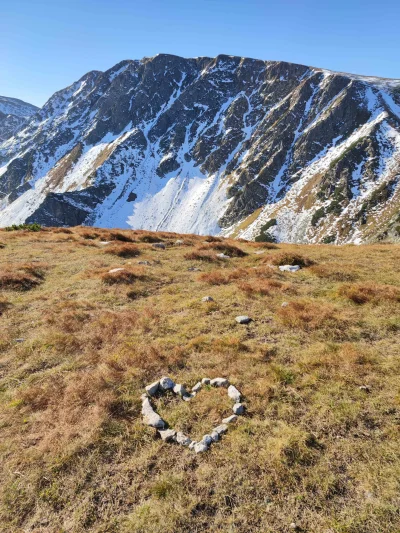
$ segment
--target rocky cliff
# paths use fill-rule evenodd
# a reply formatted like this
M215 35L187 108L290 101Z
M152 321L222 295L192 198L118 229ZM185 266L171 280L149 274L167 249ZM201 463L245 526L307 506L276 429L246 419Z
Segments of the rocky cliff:
M227 56L188 59L163 54L137 61L126 60L105 72L91 71L69 87L54 94L26 127L0 145L0 225L33 221L48 225L85 225L128 227L203 233L220 233L259 239L298 242L358 242L398 238L400 233L400 81L343 74L295 64Z
M15 134L27 124L31 116L38 111L37 107L17 99L8 97L0 96L0 143L3 142Z

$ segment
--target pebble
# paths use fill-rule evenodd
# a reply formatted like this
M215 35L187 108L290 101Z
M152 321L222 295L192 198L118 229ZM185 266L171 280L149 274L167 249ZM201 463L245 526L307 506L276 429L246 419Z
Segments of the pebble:
M235 319L237 323L242 324L247 324L251 322L253 320L249 317L244 315L243 316L239 316Z
M212 302L215 300L210 296L206 296L202 298L202 302Z
M236 415L240 415L244 414L245 408L243 404L241 403L235 403L232 409L234 414Z
M223 424L227 424L231 423L236 422L238 417L236 415L232 415L222 420Z
M114 273L125 270L124 268L116 268L111 270L107 273Z
M216 387L226 387L229 385L229 381L225 378L215 378L210 381L210 385Z
M241 398L241 394L237 388L233 385L230 385L228 388L228 396L237 403L240 402Z
M177 432L176 437L176 442L181 445L186 446L190 446L192 442L190 438L185 435L181 432Z
M211 380L208 378L203 378L201 381L202 384L205 385L210 385Z
M200 382L196 383L195 386L193 386L192 391L192 392L196 393L200 391L202 387L202 383Z
M166 245L165 244L160 242L161 243L153 243L152 246L154 248L161 249L165 249L166 247Z
M159 430L159 433L163 441L168 442L175 441L176 439L176 431L171 429L167 429L165 430Z
M282 271L295 272L301 269L299 265L281 265L280 267L279 265L279 270Z
M158 381L146 386L145 389L147 393L151 396L154 396L157 392L159 389L160 382Z
M162 377L159 382L160 387L165 391L168 390L173 389L175 385L174 381L171 378L167 377Z

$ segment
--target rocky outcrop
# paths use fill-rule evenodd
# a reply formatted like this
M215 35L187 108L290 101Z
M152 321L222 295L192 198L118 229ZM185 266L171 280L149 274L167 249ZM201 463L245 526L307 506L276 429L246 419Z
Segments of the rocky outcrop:
M33 220L48 225L70 225L79 224L232 235L259 240L282 240L294 242L358 242L389 238L396 239L399 226L400 81L349 75L278 61L266 61L222 55L216 57L188 59L161 54L141 61L125 60L106 72L91 71L69 87L54 94L23 130L0 144L0 226Z
M37 112L38 108L35 106L14 98L0 96L0 144L14 135L25 126L27 125L29 118Z

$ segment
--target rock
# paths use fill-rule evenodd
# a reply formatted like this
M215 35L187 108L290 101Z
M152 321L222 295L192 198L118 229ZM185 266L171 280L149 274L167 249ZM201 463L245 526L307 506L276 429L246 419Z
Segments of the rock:
M288 302L283 302L281 305L281 307L287 307L289 305Z
M177 432L176 437L176 442L181 445L186 446L190 446L192 442L192 440L181 432Z
M236 422L238 417L236 415L232 415L228 417L223 419L222 422L223 424L227 424L231 423Z
M225 423L220 425L215 428L214 429L212 433L215 432L220 436L228 431L228 427Z
M163 429L166 425L164 421L154 410L147 396L142 394L142 409L143 421L145 424L158 429Z
M210 296L206 296L202 298L202 302L212 302L215 300Z
M280 267L279 265L279 270L282 271L295 272L301 269L299 265L281 265Z
M370 386L367 385L363 385L359 387L359 390L369 393L370 393L371 389Z
M157 392L159 389L159 385L160 385L159 381L157 381L147 386L146 385L145 389L147 393L151 396L154 396Z
M210 385L216 387L228 387L229 383L229 382L226 378L222 378L218 377L220 378L215 378L210 381Z
M153 243L152 246L153 248L162 249L166 249L166 245L164 243L158 242L160 243Z
M168 442L175 441L176 439L176 431L171 429L167 429L165 430L159 430L159 433L163 441Z
M253 320L249 317L244 315L243 316L239 316L235 319L237 323L242 324L247 324L251 322Z
M203 436L200 442L206 444L208 448L211 444L212 444L213 440L212 436L208 434L207 434Z
M259 251L253 252L258 255L266 253L265 252L265 250L261 250Z
M210 385L211 380L208 378L203 378L201 381L202 384L205 385Z
M197 382L199 383L196 383L194 387L192 388L192 392L196 393L200 391L202 387L202 383L201 382Z
M164 391L169 390L174 388L175 384L174 382L171 378L167 377L162 377L159 382L159 384L162 390Z
M17 343L21 343L25 341L25 339L23 338L19 338L15 339L16 344Z
M106 245L110 244L110 241L100 241L99 244L102 245Z
M176 394L181 396L181 397L189 395L187 391L184 386L180 384L176 384L173 388L173 392Z
M245 407L243 404L239 403L235 403L232 409L234 414L236 415L240 415L244 414L245 408Z
M196 393L187 393L181 397L185 401L190 401L191 399L195 397Z
M191 443L189 445L189 449L192 450L195 446L197 443L197 441L191 441Z
M228 396L237 403L240 402L241 398L241 394L237 388L233 385L230 385L228 388Z
M184 241L180 239L178 239L175 241L175 245L183 245L184 243Z
M125 270L124 268L116 268L111 270L107 273L112 273L110 274Z
M209 446L202 442L199 442L194 445L194 450L196 454L198 453L202 453L208 450Z
M149 261L145 260L143 261L138 261L138 264L141 265L151 266L151 263Z
M219 258L224 259L228 259L231 257L223 253L220 253L216 255Z
M217 442L220 438L220 434L215 430L213 430L210 435L213 441L213 442Z
M186 270L194 272L198 272L202 270L201 269L196 267L190 267Z

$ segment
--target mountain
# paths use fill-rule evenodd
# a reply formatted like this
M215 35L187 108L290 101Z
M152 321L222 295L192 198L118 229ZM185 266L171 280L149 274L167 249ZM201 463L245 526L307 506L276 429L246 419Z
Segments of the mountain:
M18 99L0 96L0 142L3 142L14 135L26 125L31 116L37 112L38 108L35 106Z
M162 54L151 58L123 61L106 72L92 71L70 86L54 94L23 130L0 144L0 226L25 222L37 222L47 225L89 225L218 234L293 242L367 242L382 239L398 239L400 232L400 81L352 75L278 61L265 61L223 55L188 59Z

